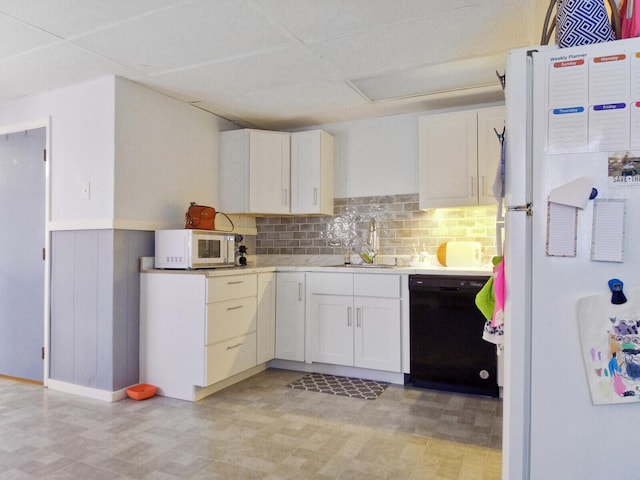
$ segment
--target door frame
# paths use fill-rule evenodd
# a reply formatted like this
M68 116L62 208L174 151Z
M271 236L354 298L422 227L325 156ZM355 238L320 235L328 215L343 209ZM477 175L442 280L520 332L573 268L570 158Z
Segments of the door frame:
M51 288L50 281L51 250L50 247L50 223L51 219L50 212L51 189L50 182L51 160L51 117L44 117L28 121L6 125L0 125L0 135L18 133L30 130L45 128L45 212L44 238L43 242L46 254L44 265L44 306L43 313L44 333L43 344L44 348L43 371L43 385L48 387L50 358L50 292Z

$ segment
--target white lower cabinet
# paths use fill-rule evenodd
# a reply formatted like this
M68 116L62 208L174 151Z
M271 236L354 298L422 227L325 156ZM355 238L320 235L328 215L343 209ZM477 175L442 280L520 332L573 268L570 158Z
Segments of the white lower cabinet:
M275 318L276 306L276 273L268 272L270 273L258 273L257 282L257 320L256 359L258 364L264 363L273 359L275 355L275 338L276 322Z
M400 306L400 299L386 298L354 297L354 303L356 315L354 334L354 366L358 367L399 372L401 368Z
M189 400L198 400L200 391L256 366L257 302L257 274L234 274L208 277L205 272L150 272L141 274L140 349L140 381L158 386L160 395Z
M311 310L312 314L311 323L312 327L311 334L311 343L312 347L311 356L312 361L332 364L353 366L354 362L353 354L354 350L353 315L353 297L344 295L311 294Z
M396 372L401 372L400 277L396 275L374 274L342 274L320 273L310 275L309 298L310 303L308 312L311 329L310 335L311 361L332 364Z
M275 358L283 360L304 361L305 357L305 273L299 272L278 272L276 283L276 309Z

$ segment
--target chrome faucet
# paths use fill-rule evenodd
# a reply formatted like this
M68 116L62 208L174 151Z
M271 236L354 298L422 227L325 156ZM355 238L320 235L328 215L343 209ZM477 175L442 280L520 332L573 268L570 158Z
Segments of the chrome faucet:
M376 221L374 217L371 217L369 224L369 232L367 244L371 246L371 251L370 255L372 259L372 263L377 263L377 258L376 258L378 246L377 229Z

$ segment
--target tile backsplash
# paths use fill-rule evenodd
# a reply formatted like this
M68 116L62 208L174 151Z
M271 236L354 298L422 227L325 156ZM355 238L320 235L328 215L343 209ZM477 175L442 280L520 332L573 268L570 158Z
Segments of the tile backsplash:
M414 247L419 251L425 249L432 255L436 254L438 246L445 241L479 241L482 245L483 260L488 261L496 252L496 206L489 206L437 209L423 211L418 208L418 194L392 195L334 199L334 216L284 216L256 218L257 235L255 239L255 255L343 255L346 247L358 254L366 243L371 216L376 219L380 248L378 254L386 256L411 256Z

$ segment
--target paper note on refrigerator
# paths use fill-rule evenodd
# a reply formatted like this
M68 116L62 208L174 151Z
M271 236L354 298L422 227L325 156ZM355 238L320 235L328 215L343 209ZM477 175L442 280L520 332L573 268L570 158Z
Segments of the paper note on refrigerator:
M547 219L547 232L546 255L552 256L576 257L577 230L577 220L578 210L576 207L552 202L548 202Z
M598 261L623 262L624 244L624 233L625 203L625 199L597 199L594 201L593 220L591 260Z
M583 176L553 189L549 195L549 202L577 207L583 209L587 206L592 190L595 185L597 180L593 177Z

